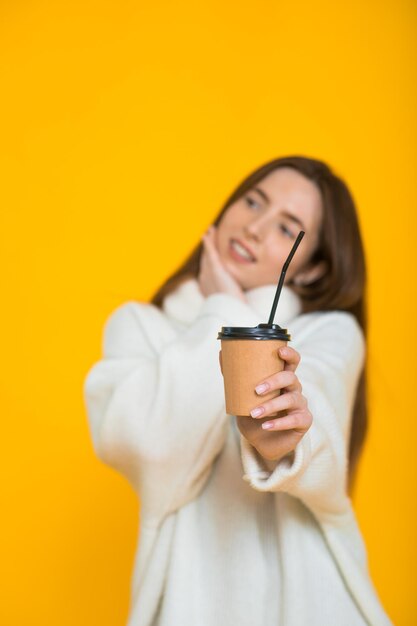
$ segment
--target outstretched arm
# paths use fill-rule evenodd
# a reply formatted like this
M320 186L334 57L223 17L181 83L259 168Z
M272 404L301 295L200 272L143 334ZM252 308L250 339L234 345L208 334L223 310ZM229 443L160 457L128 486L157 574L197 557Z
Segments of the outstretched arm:
M286 358L288 367L280 374L267 380L273 389L283 389L285 393L267 403L258 403L266 408L260 420L254 417L237 418L242 434L242 458L246 478L255 489L266 491L284 491L300 499L319 517L341 514L348 504L346 489L348 463L347 454L350 432L350 422L357 382L363 366L364 356L364 342L361 330L353 316L344 312L330 312L326 314L311 315L304 327L300 327L297 342L298 355L291 350ZM282 410L288 411L286 415L273 418L272 414ZM262 428L269 421L273 427L268 430ZM297 337L296 327L293 335Z

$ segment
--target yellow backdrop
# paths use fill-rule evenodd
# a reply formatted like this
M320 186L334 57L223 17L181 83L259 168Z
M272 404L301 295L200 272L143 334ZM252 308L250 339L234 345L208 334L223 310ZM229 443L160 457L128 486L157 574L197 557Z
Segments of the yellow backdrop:
M370 329L369 358L371 427L354 502L368 549L371 572L385 607L398 626L416 624L416 595L413 587L416 544L414 362L412 347L415 336L415 276L412 265L416 233L415 3L410 0L288 2L268 0L137 2L127 0L29 1L1 2L0 49L1 60L0 157L2 305L1 309L2 473L1 561L2 565L0 623L9 626L120 626L125 624L139 508L129 483L94 457L82 396L83 379L91 365L100 358L103 323L116 306L129 299L146 300L195 245L229 193L254 168L277 155L300 154L325 159L347 180L358 203L369 263L370 281L369 299Z

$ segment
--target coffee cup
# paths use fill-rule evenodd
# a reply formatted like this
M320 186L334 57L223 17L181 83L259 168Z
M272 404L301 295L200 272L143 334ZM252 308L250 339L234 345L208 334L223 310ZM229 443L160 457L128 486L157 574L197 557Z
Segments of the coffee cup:
M250 415L250 411L260 403L260 398L255 391L255 387L265 379L274 374L284 369L284 362L279 356L278 352L279 348L285 346L291 338L287 331L276 324L260 324L255 327L222 327L217 337L221 342L220 362L224 381L226 412L231 415ZM262 395L262 403L280 394L279 390L275 390Z

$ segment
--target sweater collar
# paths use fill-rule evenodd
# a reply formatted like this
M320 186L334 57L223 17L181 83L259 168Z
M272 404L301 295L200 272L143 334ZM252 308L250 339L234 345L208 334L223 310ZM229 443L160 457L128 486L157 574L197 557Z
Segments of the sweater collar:
M163 302L163 310L168 317L175 321L188 326L195 320L205 299L200 289L197 279L192 278L181 283L177 289L166 296ZM264 285L244 292L249 305L259 316L259 323L267 322L275 293L276 285ZM301 312L301 301L298 295L290 288L284 285L281 293L276 316L274 322L284 326Z

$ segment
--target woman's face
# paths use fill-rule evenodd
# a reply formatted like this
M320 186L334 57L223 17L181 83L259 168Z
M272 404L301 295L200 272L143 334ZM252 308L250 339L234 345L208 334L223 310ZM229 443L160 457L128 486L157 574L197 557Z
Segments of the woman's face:
M285 167L274 170L228 208L217 227L217 247L224 266L245 290L268 284L277 283L283 265L300 230L305 230L305 235L291 262L286 275L286 282L303 273L318 244L323 212L320 189L313 182L294 169Z

